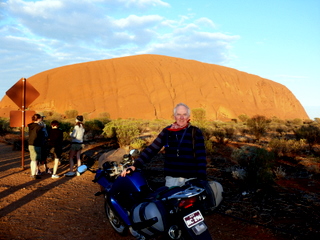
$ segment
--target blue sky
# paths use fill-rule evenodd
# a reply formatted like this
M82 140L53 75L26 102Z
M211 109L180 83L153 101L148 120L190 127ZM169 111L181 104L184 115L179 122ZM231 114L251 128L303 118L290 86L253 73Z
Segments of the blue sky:
M311 119L320 117L320 0L242 0L199 0L195 1L177 0L168 1L154 0L41 0L37 1L21 0L1 0L0 5L0 99L4 96L7 90L22 77L30 77L40 72L57 67L77 63L141 54L157 54L195 60L229 67L275 81L286 86L302 104Z

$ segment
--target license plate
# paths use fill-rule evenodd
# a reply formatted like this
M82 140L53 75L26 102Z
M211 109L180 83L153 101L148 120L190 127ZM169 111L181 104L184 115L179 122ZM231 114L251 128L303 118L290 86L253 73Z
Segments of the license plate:
M203 221L204 219L200 211L198 210L188 215L183 218L185 223L188 228L190 228Z

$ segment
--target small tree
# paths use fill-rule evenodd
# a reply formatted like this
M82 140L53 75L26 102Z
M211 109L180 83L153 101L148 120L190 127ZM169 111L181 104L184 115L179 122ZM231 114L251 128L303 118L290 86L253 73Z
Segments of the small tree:
M268 124L271 122L265 116L257 115L249 119L248 118L247 124L250 131L256 138L257 141L260 141L261 137L267 132Z

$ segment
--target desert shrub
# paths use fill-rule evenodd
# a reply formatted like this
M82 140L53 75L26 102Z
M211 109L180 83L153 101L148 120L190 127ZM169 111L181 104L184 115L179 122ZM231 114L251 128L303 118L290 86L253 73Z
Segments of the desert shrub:
M111 121L105 125L103 129L103 135L108 138L115 138L116 136L116 129L118 124L117 121Z
M238 131L239 131L241 135L246 136L248 134L249 134L250 131L249 130L246 126L240 126L239 128L238 126Z
M275 131L280 135L278 136L283 137L288 131L288 127L284 125L278 125L275 129Z
M237 161L241 168L245 170L246 174L244 180L247 185L247 187L252 188L269 187L274 183L274 179L272 171L272 167L274 162L274 155L272 152L268 152L267 149L250 146L245 146L238 149L234 150L231 155L232 158Z
M135 138L137 139L133 139L131 143L130 142L130 146L132 149L136 149L140 150L144 148L146 144L146 143L143 139L139 138Z
M103 134L110 138L116 137L119 145L121 147L129 146L131 142L135 139L140 135L139 128L139 127L136 121L127 120L123 120L121 119L119 120L112 121L108 123L107 123L103 129Z
M214 128L210 122L206 121L205 121L201 123L197 122L192 122L192 125L199 128L201 131L205 140L210 140L213 136L213 132Z
M318 124L320 124L320 118L314 118L314 121Z
M72 130L74 126L74 124L69 123L71 122L62 121L60 122L59 123L59 127L62 131L67 133L69 134Z
M294 131L295 135L297 140L304 139L306 139L307 144L308 143L310 150L312 150L313 145L320 142L320 131L319 127L314 125L309 124L307 125L303 125L299 128L295 130Z
M70 141L71 140L70 135L68 132L63 132L63 140L66 141Z
M96 119L94 120L90 120L85 122L84 127L86 131L86 132L91 134L93 138L102 134L103 133L104 123L101 121Z
M285 124L285 120L279 119L278 117L274 116L272 117L270 118L272 119L270 119L272 123L281 124Z
M50 119L52 120L56 120L59 121L63 120L63 115L59 113L55 112L54 111L51 117L50 115Z
M116 135L118 142L119 146L122 147L130 145L133 139L137 138L140 134L139 130L137 125L132 124L128 123L130 124L123 125L119 125L116 129Z
M46 117L46 119L51 119L52 115L53 117L54 111L44 111L43 110L42 115Z
M138 128L140 133L148 132L149 128L149 121L141 120L133 120L131 121L135 121L136 124Z
M293 129L299 127L303 124L303 121L301 119L295 118L297 119L286 120L286 121L285 125L291 129Z
M250 131L255 137L257 141L259 141L263 135L264 136L266 133L268 128L268 124L271 122L265 116L257 115L247 120L247 124Z
M275 154L279 157L286 156L290 156L296 154L297 154L303 150L304 150L305 146L305 140L302 139L298 140L292 140L278 139L274 138L276 139L271 139L271 140L268 145Z
M225 127L224 129L226 134L226 138L230 139L231 140L232 140L235 134L236 130L235 128L231 127Z
M238 117L242 122L246 122L249 118L247 115L243 114L241 115L238 116Z
M196 122L200 124L200 125L204 123L206 119L206 111L204 109L200 108L195 108L197 109L193 109L191 110L192 114L192 117L195 123Z
M11 130L10 125L9 119L4 118L0 118L0 135L5 135L7 133Z
M212 154L214 151L213 145L212 141L208 140L206 140L204 141L205 145L206 153L208 154Z
M157 120L150 121L148 124L148 129L149 127L150 132L156 132L158 135L161 131L161 130L167 126L168 126L172 123L172 119L171 121L169 120L161 120L157 119Z
M225 130L220 128L216 128L216 129L212 131L212 134L216 139L218 143L222 144L226 143L226 134Z
M78 116L78 111L76 110L66 110L65 113L65 115L67 119L76 118L77 114Z

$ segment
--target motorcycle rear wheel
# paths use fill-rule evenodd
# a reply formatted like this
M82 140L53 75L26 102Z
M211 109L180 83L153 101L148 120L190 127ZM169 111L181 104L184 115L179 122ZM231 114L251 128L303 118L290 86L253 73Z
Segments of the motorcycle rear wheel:
M105 203L105 209L106 215L111 225L116 232L121 235L127 235L128 231L128 228L124 223L115 213L111 208L108 203L106 198Z

